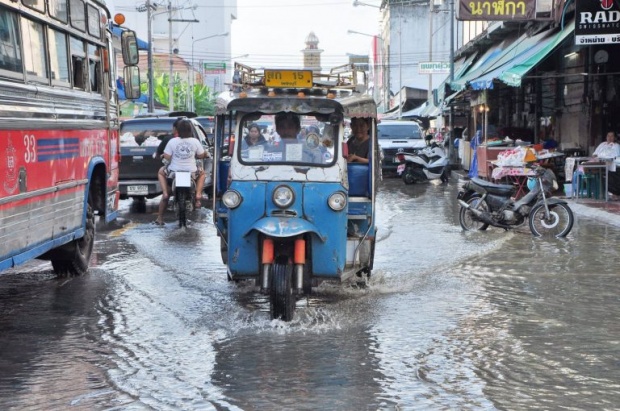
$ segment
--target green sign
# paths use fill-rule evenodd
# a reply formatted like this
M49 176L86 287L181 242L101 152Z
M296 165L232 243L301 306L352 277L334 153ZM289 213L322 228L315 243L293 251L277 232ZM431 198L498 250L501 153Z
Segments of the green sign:
M205 74L225 74L226 72L226 64L225 62L222 62L218 63L203 63L203 69Z

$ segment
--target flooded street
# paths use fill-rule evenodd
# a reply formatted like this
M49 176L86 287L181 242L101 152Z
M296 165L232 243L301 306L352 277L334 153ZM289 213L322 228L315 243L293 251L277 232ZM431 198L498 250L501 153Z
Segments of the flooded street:
M502 409L615 409L620 401L620 305L619 256L620 228L578 215L572 233L565 239L534 239L527 228L514 231L463 232L458 222L457 183L405 186L400 179L385 179L378 200L378 241L371 287L362 290L324 284L311 299L299 301L294 322L270 321L268 301L249 284L228 282L220 256L219 242L208 210L204 208L188 230L177 229L171 213L164 228L151 225L157 202L148 202L145 213L135 211L127 201L121 217L131 222L121 228L100 232L90 273L82 278L55 280L48 263L33 262L0 277L0 410L99 409L215 409L238 410L310 409Z

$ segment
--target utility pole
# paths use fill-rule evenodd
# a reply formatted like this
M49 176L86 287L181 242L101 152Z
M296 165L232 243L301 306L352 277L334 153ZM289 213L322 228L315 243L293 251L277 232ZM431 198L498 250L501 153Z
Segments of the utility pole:
M168 18L169 26L169 83L169 111L174 111L174 98L173 75L173 49L172 26L172 7L171 0L168 0L168 10L169 14Z
M454 50L455 46L454 42L455 32L455 11L454 0L450 0L450 76L449 74L450 84L454 81ZM454 107L451 103L449 114L449 133L450 137L449 146L449 155L450 163L456 165L458 162L458 156L454 146L455 137L454 130ZM459 144L465 144L462 140Z
M146 0L147 18L148 43L147 64L148 92L148 112L153 114L154 110L154 103L153 68L153 62L152 39L152 11L151 7L150 0Z

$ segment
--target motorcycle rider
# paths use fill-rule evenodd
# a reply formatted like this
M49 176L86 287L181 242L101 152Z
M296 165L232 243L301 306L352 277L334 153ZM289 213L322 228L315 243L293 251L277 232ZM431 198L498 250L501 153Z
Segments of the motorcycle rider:
M196 182L196 206L198 209L201 205L200 199L205 179L205 175L203 171L196 166L196 159L202 159L208 157L208 153L202 146L199 140L193 137L191 124L189 120L184 118L176 122L176 129L179 137L175 137L168 142L164 150L163 157L170 162L168 166L163 167L158 174L158 178L161 185L163 193L160 201L157 218L154 223L158 225L163 225L163 215L168 205L168 201L170 196L169 190L168 179L170 172L177 171L188 171L192 172L192 177Z

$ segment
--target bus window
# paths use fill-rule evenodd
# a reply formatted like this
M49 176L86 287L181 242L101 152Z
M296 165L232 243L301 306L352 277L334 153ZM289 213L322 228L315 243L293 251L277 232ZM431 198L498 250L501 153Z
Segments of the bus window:
M48 75L43 27L41 24L23 18L21 26L22 27L23 43L28 46L24 50L24 59L26 70L27 78L47 83Z
M85 6L83 0L70 0L70 11L71 25L77 29L82 31L86 31Z
M18 19L16 14L0 8L0 70L6 70L17 73L23 73L20 33L18 27Z
M70 42L71 56L71 65L73 76L73 84L75 88L86 89L86 74L84 65L85 63L85 58L84 45L82 41L71 36Z
M43 13L45 12L45 4L44 0L22 0L23 4L28 7Z
M62 22L67 23L68 19L67 6L67 0L48 0L49 12L52 17Z
M99 56L99 52L96 46L88 44L88 64L90 84L90 88L92 92L102 93L101 74L101 60Z
M87 7L88 15L87 13L88 21L88 33L97 38L101 38L101 28L100 23L101 19L100 17L99 10L92 5L88 5Z
M65 34L50 28L48 31L49 53L50 53L51 76L53 83L58 83L68 85L70 85L69 69L67 51L67 38Z

